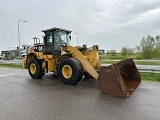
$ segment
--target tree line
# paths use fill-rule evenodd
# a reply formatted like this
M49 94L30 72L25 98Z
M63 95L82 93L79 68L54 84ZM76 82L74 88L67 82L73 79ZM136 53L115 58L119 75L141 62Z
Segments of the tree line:
M124 56L134 55L137 54L141 56L143 60L144 59L159 59L160 57L160 35L158 35L154 37L150 35L147 36L142 38L139 44L140 45L138 45L134 48L130 48L126 46L122 47L120 54ZM113 56L117 54L116 50L110 50L106 52L108 53L107 54L113 55Z

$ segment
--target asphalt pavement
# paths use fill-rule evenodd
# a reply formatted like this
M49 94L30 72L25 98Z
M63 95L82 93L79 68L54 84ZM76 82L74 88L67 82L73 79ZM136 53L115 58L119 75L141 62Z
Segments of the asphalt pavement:
M27 70L22 69L18 69L4 68L0 67L0 120L152 120L160 120L160 83L156 82L145 82L143 81L131 96L127 98L120 97L102 93L100 91L96 79L87 79L85 78L76 85L72 86L63 84L60 80L51 73L45 75L43 79L36 80L30 78Z

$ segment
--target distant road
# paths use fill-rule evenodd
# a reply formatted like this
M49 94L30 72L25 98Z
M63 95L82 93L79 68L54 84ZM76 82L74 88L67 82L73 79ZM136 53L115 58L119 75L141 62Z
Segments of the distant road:
M160 73L160 65L136 65L136 66L140 72L151 72ZM19 65L17 64L21 64L24 62L21 60L16 59L14 60L1 60L0 62L2 63L15 64ZM136 61L160 61L160 60L133 60ZM111 64L102 64L102 66L108 66ZM119 60L105 60L108 61L121 61Z

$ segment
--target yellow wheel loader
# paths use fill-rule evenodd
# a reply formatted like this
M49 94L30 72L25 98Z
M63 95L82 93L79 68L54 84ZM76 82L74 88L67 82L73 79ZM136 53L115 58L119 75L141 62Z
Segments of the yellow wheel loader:
M88 51L86 45L80 46L74 46L70 45L71 37L70 35L72 31L64 29L55 27L50 29L42 30L43 31L45 35L43 38L43 43L40 43L40 39L36 38L32 38L34 39L34 45L28 49L28 53L26 58L23 59L23 64L24 68L28 69L28 71L30 75L33 79L37 79L41 78L48 72L54 72L54 74L59 76L63 83L70 85L73 85L77 83L81 80L83 76L90 77L92 77L98 80L99 87L102 92L105 93L113 94L119 96L128 97L136 88L140 83L141 81L140 75L133 61L133 59L130 59L124 60L118 63L110 65L111 66L104 66L100 65L99 60L99 56L98 45L93 45L92 50L91 52Z

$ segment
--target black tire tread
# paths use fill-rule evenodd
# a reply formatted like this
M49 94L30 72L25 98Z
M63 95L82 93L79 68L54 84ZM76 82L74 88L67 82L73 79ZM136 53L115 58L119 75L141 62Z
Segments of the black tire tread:
M82 79L83 75L83 68L81 64L77 59L73 58L66 58L64 59L60 62L60 63L58 71L59 71L59 76L65 84L73 85L77 83ZM76 69L72 71L74 72L74 73L72 73L76 75L72 75L76 78L71 77L71 79L70 80L72 81L67 80L64 78L61 72L63 70L61 70L63 66L65 63L70 65L74 68L71 69ZM76 74L75 71L77 72Z
M28 64L28 69L30 76L34 79L38 79L43 77L45 73L43 71L39 61L36 59L31 59ZM30 66L33 62L34 63L36 67L36 71L37 70L35 74L32 74L30 70Z

